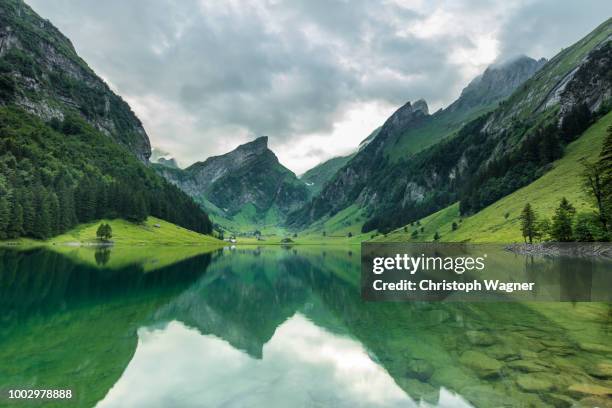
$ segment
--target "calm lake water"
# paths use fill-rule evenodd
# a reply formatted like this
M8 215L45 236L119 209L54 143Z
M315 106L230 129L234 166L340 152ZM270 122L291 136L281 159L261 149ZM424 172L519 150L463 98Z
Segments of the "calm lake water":
M58 406L143 407L490 407L508 406L527 407L611 406L612 391L612 304L571 302L483 303L425 302L363 302L360 296L360 247L339 248L302 246L227 249L201 254L197 248L76 249L16 251L0 249L0 390L4 390L0 405L10 404L5 389L43 388L72 389L73 399L54 403ZM517 270L528 268L525 256L509 255L506 262L515 262ZM585 260L584 269L593 267Z

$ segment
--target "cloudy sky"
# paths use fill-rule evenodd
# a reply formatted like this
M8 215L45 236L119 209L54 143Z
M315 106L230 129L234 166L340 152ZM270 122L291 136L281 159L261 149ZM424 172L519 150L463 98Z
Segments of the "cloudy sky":
M128 101L145 126L153 146L172 153L183 166L225 152L259 135L266 135L282 163L299 174L324 159L349 152L398 107L410 99L426 98L432 112L451 103L469 80L493 62L521 54L548 58L586 34L612 14L612 3L608 0L565 1L551 0L491 1L477 0L352 0L348 1L294 0L26 0L37 12L63 30L89 65Z

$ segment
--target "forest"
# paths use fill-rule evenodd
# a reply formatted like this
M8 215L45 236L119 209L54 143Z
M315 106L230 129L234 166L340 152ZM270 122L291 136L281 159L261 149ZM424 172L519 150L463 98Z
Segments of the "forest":
M21 237L44 239L65 232L78 224L104 218L122 218L135 222L144 221L148 215L159 217L191 230L206 234L212 233L212 224L208 217L191 198L174 186L165 181L121 146L95 129L77 114L68 114L62 121L54 119L46 123L19 108L10 106L0 108L0 195L0 239L11 239Z

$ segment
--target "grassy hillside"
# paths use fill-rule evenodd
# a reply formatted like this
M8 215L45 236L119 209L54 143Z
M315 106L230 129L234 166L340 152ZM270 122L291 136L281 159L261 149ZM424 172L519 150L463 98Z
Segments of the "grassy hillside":
M462 218L459 213L459 204L457 203L420 220L420 225L408 226L396 230L384 236L377 236L373 241L432 241L436 231L441 235L441 241L452 242L523 242L518 216L526 202L530 202L537 214L541 216L551 217L561 198L566 197L576 208L578 212L593 210L592 205L582 190L580 176L582 169L581 161L585 159L592 161L599 155L608 125L612 125L612 113L608 113L584 133L579 139L568 145L564 157L552 164L552 169L534 182L518 190L471 216ZM452 231L452 222L458 223L458 230ZM412 238L412 232L418 229L418 237Z
M341 168L355 155L353 154L345 156L335 157L324 162L305 172L300 178L301 180L305 182L312 195L318 194L323 187L337 172Z
M211 245L222 244L222 242L210 236L197 233L166 221L153 217L148 217L144 223L133 223L122 219L106 220L100 220L79 225L65 233L50 239L42 241L27 239L23 239L4 241L4 243L37 244L48 244L52 245L69 244L87 244L96 243L96 233L98 226L102 223L107 223L111 225L113 234L112 240L116 246L155 245Z
M446 110L435 114L421 126L416 127L401 135L392 143L387 146L387 151L391 160L395 162L407 156L413 155L435 144L457 132L461 126L494 109L497 105L491 104L466 111L458 110L454 111Z
M60 245L55 245L50 248L56 252L68 257L75 262L92 267L117 270L122 268L138 266L145 272L151 272L203 254L207 254L220 250L221 246L215 244L193 245L168 245L152 244L135 248L131 246L120 246L109 248L79 247Z

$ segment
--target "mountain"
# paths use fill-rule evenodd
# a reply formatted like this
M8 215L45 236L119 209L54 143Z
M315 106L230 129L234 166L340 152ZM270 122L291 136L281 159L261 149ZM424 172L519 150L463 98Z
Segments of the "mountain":
M289 225L300 229L318 220L331 217L350 206L358 206L364 216L362 231L376 229L386 231L424 217L460 199L462 214L475 212L537 178L548 170L550 163L562 155L564 146L576 138L591 123L607 111L611 85L610 68L612 20L608 20L581 41L563 51L546 63L523 57L504 64L492 66L466 87L457 101L445 109L429 115L422 102L404 105L387 120L374 140L349 161L309 204L288 218Z
M341 168L350 161L350 159L357 153L355 152L345 156L334 157L324 162L319 164L305 172L305 173L299 178L306 183L312 195L317 195L327 182L332 179ZM373 131L364 139L360 143L356 151L360 151L363 149L377 136L381 128L379 127Z
M439 235L439 240L445 242L523 242L520 217L525 204L529 203L539 218L551 218L563 197L568 199L575 208L578 214L593 214L594 204L590 197L585 193L582 175L585 157L593 162L603 155L606 140L608 148L612 147L612 113L608 113L597 121L575 141L568 145L563 157L553 163L550 170L528 185L508 195L473 214L466 216L460 213L459 203L455 203L420 220L417 224L407 225L388 234L376 236L375 240L397 242L407 241L420 242L432 240L436 231ZM607 164L608 172L612 172L612 166ZM612 162L612 156L608 155L608 162ZM607 184L612 188L612 183Z
M48 21L43 19L21 0L3 0L0 9L0 82L2 89L0 99L4 104L11 103L20 107L46 121L53 119L62 121L67 113L76 113L103 134L123 145L142 161L146 161L151 153L149 139L140 121L125 102L109 88L77 54L70 40Z
M183 170L154 165L157 172L208 208L215 214L224 218L239 219L248 224L276 224L288 214L304 205L309 196L307 185L298 179L295 174L280 164L277 157L267 146L268 138L264 136L242 145L223 155L210 157L203 162L198 162Z
M40 17L21 0L7 0L0 3L0 239L26 237L44 239L67 231L78 224L106 218L122 218L137 222L144 221L149 214L198 232L211 233L212 225L208 217L192 199L157 175L147 164L151 152L148 138L140 122L128 105L99 78L76 53L70 41L49 22Z
M320 164L305 172L300 178L308 187L312 195L318 194L325 184L352 158L354 154L351 155L335 157L328 160Z

